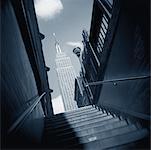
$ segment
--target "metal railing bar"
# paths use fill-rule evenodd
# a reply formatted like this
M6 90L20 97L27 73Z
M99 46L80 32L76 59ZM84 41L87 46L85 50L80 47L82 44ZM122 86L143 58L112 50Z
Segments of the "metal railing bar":
M107 18L105 14L103 14L102 19L104 18L107 24L109 23L109 19Z
M93 85L98 85L106 83L113 82L125 81L132 80L143 79L150 78L151 76L149 75L147 76L138 76L134 77L122 78L117 79L105 80L93 82L87 83L86 86Z
M100 63L98 58L95 53L90 42L89 41L89 45L94 56L96 60L99 67L100 67Z
M29 105L29 109L28 107L17 120L12 124L8 130L8 133L10 133L22 122L25 118L26 117L30 114L40 101L41 99L46 93L45 92L34 101L36 102L32 102L34 103L30 106Z
M111 17L111 16L110 12L109 12L101 1L102 0L98 0L98 1L101 5L109 17L110 19Z
M103 52L103 47L102 47L100 42L97 44L100 46L101 50L99 51Z
M109 6L111 9L112 7L111 3L107 0L106 1L106 2Z
M40 96L38 94L34 96L30 99L25 102L25 104L27 104L33 101L33 100L38 98Z
M101 36L99 35L100 38L102 41L104 43L103 41L105 41L105 38L106 38L106 34L105 34L105 37L103 35L101 31L98 33L101 34ZM101 37L103 38L101 39ZM102 39L103 39L103 40Z
M104 22L103 23L103 18L105 17L102 17L101 23L102 23L106 30L108 30L108 22L106 22L107 24L106 26ZM104 20L106 21L105 18Z
M105 36L104 39L105 39L107 31L106 34L102 26L100 28L100 33L101 31L102 30Z
M100 41L99 44L100 42L102 49L104 45L104 43L99 35L98 39L100 39L97 41Z

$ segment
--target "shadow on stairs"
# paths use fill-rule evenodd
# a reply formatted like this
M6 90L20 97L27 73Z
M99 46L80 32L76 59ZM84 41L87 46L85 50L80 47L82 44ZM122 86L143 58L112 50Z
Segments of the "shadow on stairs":
M90 106L76 110L55 115L49 118L45 117L45 125L43 137L42 147L43 149L58 150L95 150L101 150L108 149L117 150L140 149L148 149L150 141L149 140L149 130L136 122L136 123L130 121L128 122L123 118L114 115L108 114L102 111L96 109Z
M81 149L80 150L84 149L83 145L79 143L81 142L80 141L76 134L76 133L69 123L64 114L59 114L59 119L56 120L55 118L53 119L49 118L45 118L45 125L43 139L42 144L43 142L42 146L44 149L59 150L63 150L70 149L77 150ZM63 139L69 139L71 136L71 139L69 141L63 142ZM55 122L60 121L63 126L58 126L60 125ZM76 147L72 147L72 145L77 145ZM69 133L71 134L68 134ZM60 136L61 135L63 136Z

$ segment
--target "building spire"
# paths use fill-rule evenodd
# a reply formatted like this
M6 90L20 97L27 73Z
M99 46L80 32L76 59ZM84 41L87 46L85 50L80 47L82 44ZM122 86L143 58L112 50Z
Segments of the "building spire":
M56 38L56 34L54 33L53 32L53 36L55 40L55 46L57 53L58 55L58 53L62 53L59 43Z

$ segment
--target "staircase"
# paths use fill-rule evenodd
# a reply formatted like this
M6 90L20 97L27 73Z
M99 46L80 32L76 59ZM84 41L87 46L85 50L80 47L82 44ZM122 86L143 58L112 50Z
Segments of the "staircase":
M149 133L148 129L144 128L137 124L129 123L123 119L115 116L110 115L96 109L91 106L86 106L73 111L58 114L50 118L45 118L45 127L43 140L43 144L45 148L60 149L80 149L91 150L114 149L120 149L124 150L134 148L139 148L144 146L143 144L149 139L148 137Z

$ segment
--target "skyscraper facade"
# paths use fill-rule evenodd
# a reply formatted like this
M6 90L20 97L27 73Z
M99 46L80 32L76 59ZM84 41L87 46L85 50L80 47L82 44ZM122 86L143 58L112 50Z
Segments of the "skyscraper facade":
M74 102L74 90L75 86L74 85L75 77L76 77L74 69L71 62L70 57L69 57L63 52L62 51L59 44L57 40L55 40L55 45L57 53L56 54L56 60L55 58L56 64L56 69L58 77L60 88L63 100L63 104L64 104L65 111L68 111L73 110L78 108L76 102L75 100Z

